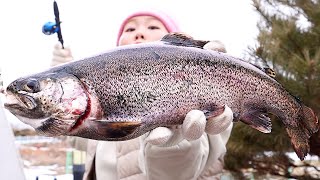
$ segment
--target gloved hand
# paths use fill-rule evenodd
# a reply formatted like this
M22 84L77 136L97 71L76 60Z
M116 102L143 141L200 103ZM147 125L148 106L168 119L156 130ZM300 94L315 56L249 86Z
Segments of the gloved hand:
M187 141L195 140L201 137L205 132L212 135L218 134L222 132L228 128L232 122L233 118L233 112L228 106L224 106L219 109L206 120L206 116L202 111L198 110L193 110L188 112L182 125L180 126L172 127L168 128L164 127L159 127L151 131L147 134L142 137L145 142L154 145L167 147L176 145L184 139L189 140Z
M210 176L220 173L222 170L221 160L226 152L225 142L228 138L225 134L230 134L232 128L233 114L232 110L227 106L221 106L223 107L216 108L215 111L206 113L198 110L191 110L186 116L182 125L172 128L159 127L140 137L139 166L141 170L147 177L147 179L196 179L209 171ZM216 171L208 170L212 167L219 167Z
M224 44L220 41L218 40L214 40L212 41L211 41L204 45L203 49L207 49L216 51L226 53L226 49Z
M63 50L62 47L61 43L57 43L54 47L53 53L53 57L51 62L51 66L55 66L60 64L72 61L73 59L72 55L71 50L68 46L65 46Z

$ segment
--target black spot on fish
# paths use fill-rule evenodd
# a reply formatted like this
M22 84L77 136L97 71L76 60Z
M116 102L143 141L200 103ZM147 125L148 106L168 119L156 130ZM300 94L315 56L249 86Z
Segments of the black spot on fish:
M127 104L126 101L126 100L123 95L118 95L117 97L116 95L117 103L118 104L122 105L120 106L125 106Z
M120 72L126 72L127 70L126 66L122 65L119 65L118 70Z

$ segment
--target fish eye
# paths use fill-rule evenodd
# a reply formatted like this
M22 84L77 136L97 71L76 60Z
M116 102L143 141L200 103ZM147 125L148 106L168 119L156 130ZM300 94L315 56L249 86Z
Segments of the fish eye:
M32 80L28 80L25 85L25 89L27 92L36 93L40 91L40 86L38 81L34 79L30 79Z

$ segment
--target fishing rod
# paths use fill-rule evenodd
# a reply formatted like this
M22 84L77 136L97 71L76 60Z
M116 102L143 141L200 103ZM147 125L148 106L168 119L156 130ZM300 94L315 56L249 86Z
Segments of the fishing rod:
M42 28L42 32L46 35L51 35L55 33L57 33L57 35L58 39L61 44L63 49L64 49L64 47L63 43L64 43L61 31L61 27L60 25L61 23L59 15L59 11L58 6L56 1L54 1L53 4L54 14L55 18L55 22L48 22L44 24Z

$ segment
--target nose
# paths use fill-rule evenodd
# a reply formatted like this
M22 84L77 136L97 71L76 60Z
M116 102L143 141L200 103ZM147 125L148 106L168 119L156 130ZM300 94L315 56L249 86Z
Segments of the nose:
M146 37L142 34L144 33L138 32L135 37L135 40L142 39L144 40L145 38Z

